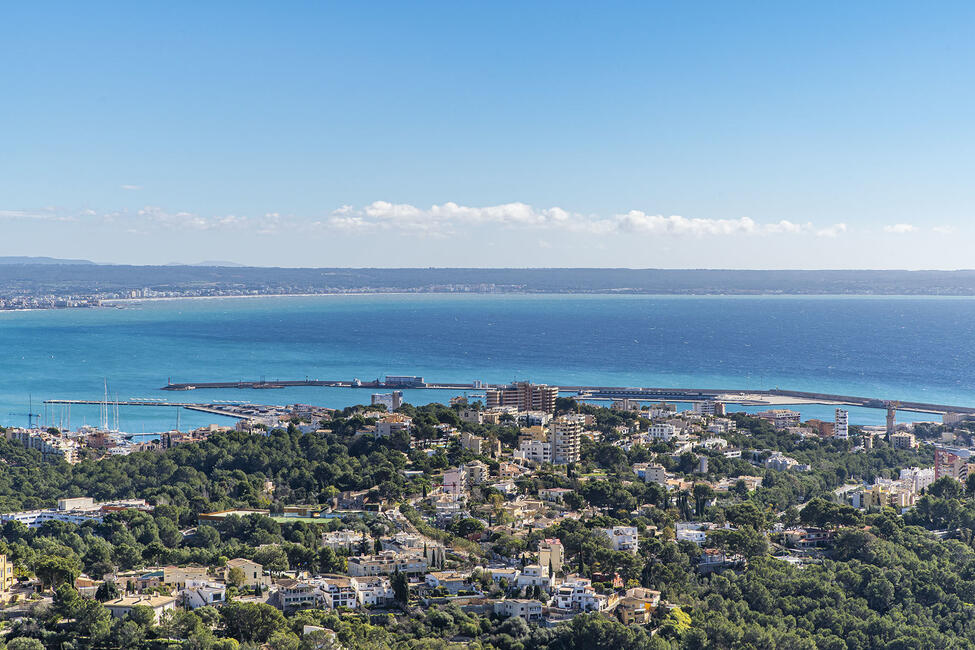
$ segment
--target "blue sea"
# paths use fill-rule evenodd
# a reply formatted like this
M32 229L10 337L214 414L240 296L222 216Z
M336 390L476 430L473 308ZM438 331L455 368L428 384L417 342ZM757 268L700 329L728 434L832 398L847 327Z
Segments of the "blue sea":
M523 379L546 383L750 389L783 388L963 405L975 405L975 299L930 297L799 297L488 295L404 295L231 298L129 302L115 308L0 313L0 423L26 426L29 400L48 425L66 424L66 408L43 406L44 399L102 399L106 381L111 399L160 399L172 401L244 401L279 404L300 402L335 407L368 402L371 390L302 387L276 390L202 390L174 393L160 390L170 379L175 382L295 379L373 379L387 375L421 375L428 380L504 382ZM120 407L120 429L133 433L163 431L177 426L176 408ZM233 420L184 410L180 415L181 429ZM99 407L72 407L71 427L99 423ZM885 415L880 410L854 408L850 420L859 424L881 424ZM410 402L446 401L454 392L406 391ZM832 418L831 406L801 406L804 417ZM937 419L932 415L900 412L899 421Z

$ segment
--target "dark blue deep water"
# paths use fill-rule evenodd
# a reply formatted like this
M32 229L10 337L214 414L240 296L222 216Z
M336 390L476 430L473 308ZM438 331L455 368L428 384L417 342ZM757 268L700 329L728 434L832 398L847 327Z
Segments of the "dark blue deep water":
M894 297L793 297L376 295L163 301L126 304L123 309L0 312L0 423L23 424L28 401L50 398L102 398L104 378L120 400L145 397L195 401L238 400L341 406L368 401L369 391L309 388L266 391L200 391L173 393L157 390L168 381L310 378L374 378L388 374L424 375L428 380L501 381L524 379L547 383L748 388L785 388L959 404L975 404L975 299ZM131 432L163 430L176 425L172 408L121 409L121 427ZM72 410L72 426L98 423L98 407ZM855 409L852 421L879 424L883 414L869 409ZM412 401L445 401L450 395L419 391L408 396ZM215 420L210 416L183 412L182 425L194 426ZM826 407L803 407L806 417L831 413ZM904 414L902 419L929 419L933 416Z

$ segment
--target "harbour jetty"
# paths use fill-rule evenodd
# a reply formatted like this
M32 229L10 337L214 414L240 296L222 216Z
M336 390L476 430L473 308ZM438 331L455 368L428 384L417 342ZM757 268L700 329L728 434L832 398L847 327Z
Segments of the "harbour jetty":
M695 388L599 386L558 384L560 393L573 394L583 399L596 400L630 399L646 401L675 401L688 402L719 401L751 405L788 404L820 404L887 409L893 406L898 409L936 414L953 413L975 413L975 407L929 403L905 400L789 390L777 388L762 390L743 388ZM161 390L184 391L200 389L275 389L295 387L320 387L386 389L419 389L473 391L504 387L502 385L479 382L428 382L418 376L401 376L366 381L334 379L272 380L248 381L167 383Z
M215 404L180 402L172 402L141 400L129 400L127 401L113 401L109 403L113 406L167 407L184 408L190 410L225 416L238 419L247 419L259 414L257 406L250 404ZM104 405L105 401L97 400L50 399L44 400L44 404L61 405Z

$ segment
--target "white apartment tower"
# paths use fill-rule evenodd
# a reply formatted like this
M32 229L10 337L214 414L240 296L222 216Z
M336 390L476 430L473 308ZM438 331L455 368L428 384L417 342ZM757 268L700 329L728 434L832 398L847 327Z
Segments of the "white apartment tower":
M578 462L580 457L581 436L584 428L585 416L574 414L560 416L552 420L550 437L551 445L552 463L563 465Z
M838 408L835 410L834 431L834 437L838 439L849 439L848 422L849 416L847 410Z

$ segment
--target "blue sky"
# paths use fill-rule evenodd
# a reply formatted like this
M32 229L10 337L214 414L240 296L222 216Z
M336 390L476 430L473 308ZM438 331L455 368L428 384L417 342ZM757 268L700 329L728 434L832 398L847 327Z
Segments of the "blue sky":
M677 3L491 3L21 2L0 10L0 255L48 255L145 264L225 260L262 265L353 266L582 266L786 268L970 268L974 200L975 4L957 2Z

